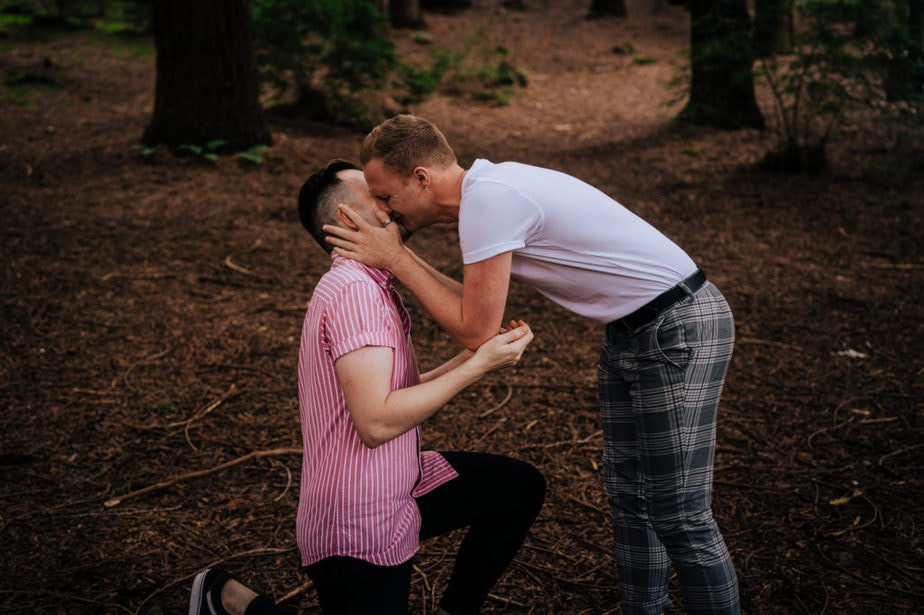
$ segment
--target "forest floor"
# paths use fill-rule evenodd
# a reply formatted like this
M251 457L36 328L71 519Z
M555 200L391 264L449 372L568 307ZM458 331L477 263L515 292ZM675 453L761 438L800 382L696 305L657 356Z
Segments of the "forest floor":
M213 164L197 157L142 156L133 148L151 116L154 92L154 57L86 35L2 42L0 71L32 78L0 86L0 611L4 613L183 613L195 572L209 565L227 566L257 588L306 613L316 612L316 594L300 573L294 526L301 458L295 379L298 339L306 302L329 261L296 222L295 194L306 176L332 157L355 158L363 133L268 113L275 144L256 166L228 156ZM437 95L412 109L442 126L464 166L479 157L551 166L590 181L647 219L690 253L729 299L736 316L738 341L719 416L714 510L737 566L745 614L924 613L924 423L924 282L924 135L860 113L830 143L831 170L824 174L783 176L755 170L773 140L768 132L669 128L677 92L666 85L683 67L689 20L683 8L629 2L630 18L587 21L573 3L526 1L526 11L506 11L485 0L457 16L425 14L435 46L501 40L530 80L505 107ZM470 387L423 427L426 447L499 452L531 461L549 478L548 501L515 561L495 588L484 613L591 614L622 612L600 466L602 444L595 391L600 326L578 319L514 282L508 315L529 321L537 336L520 365ZM416 562L411 613L429 613L444 586L459 536L425 542ZM456 229L446 225L416 234L412 246L447 274L460 274ZM423 369L455 354L453 345L405 293L415 323L414 338ZM394 37L406 58L426 52L401 30ZM673 613L682 613L683 597L672 578ZM764 93L759 98L769 119L773 109Z

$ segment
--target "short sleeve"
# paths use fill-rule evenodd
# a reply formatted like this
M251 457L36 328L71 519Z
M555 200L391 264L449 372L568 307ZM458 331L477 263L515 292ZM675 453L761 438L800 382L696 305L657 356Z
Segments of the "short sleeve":
M464 195L460 210L459 228L460 244L464 263L469 264L481 261L502 253L523 248L529 239L541 226L542 220L539 208L530 200L513 188L490 180L475 182Z
M386 291L374 283L354 282L344 286L338 294L338 300L334 303L337 307L329 310L326 318L327 338L331 343L329 347L334 360L350 352L366 346L379 346L397 348L399 343L400 321L396 308L388 299Z

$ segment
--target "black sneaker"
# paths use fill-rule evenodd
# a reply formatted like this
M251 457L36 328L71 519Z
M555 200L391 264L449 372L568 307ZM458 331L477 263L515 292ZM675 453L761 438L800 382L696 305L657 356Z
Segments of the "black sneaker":
M198 574L195 578L192 587L190 600L189 615L229 615L222 606L220 598L221 591L226 582L235 577L226 571L219 569L206 569Z

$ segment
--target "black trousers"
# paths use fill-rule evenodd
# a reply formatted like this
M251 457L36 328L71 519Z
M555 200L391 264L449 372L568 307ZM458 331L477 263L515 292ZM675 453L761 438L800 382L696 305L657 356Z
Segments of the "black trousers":
M452 615L469 615L478 613L490 590L505 570L521 545L544 501L546 484L543 476L530 464L507 457L482 453L444 452L444 456L460 476L416 499L422 519L420 535L422 540L468 526L458 552L448 586L439 605ZM407 613L413 560L391 567L376 566L360 560L344 557L331 557L305 568L317 588L322 611L327 615L403 615Z

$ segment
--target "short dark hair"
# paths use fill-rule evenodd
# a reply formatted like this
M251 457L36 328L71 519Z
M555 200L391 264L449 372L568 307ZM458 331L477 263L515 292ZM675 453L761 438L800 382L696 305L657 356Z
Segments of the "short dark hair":
M298 199L298 208L299 218L303 226L326 252L332 252L332 246L324 240L325 234L322 228L324 224L336 224L338 219L337 214L337 204L346 200L339 195L342 182L337 175L340 171L351 169L359 170L358 166L346 160L337 159L330 162L322 169L311 175L304 183L299 192Z

